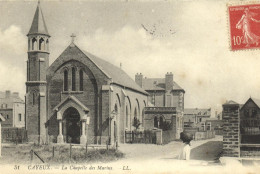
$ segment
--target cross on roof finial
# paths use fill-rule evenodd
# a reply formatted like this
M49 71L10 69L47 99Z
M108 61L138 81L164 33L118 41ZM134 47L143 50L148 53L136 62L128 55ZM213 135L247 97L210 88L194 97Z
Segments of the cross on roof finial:
M72 35L70 37L72 38L71 42L74 43L74 40L76 36L73 32Z

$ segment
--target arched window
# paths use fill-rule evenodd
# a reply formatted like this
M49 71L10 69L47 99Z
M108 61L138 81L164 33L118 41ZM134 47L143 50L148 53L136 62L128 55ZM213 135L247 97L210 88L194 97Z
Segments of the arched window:
M83 91L83 70L80 70L79 74L80 78L79 76L80 84L80 91Z
M134 113L134 117L137 118L137 109L135 107Z
M159 123L159 128L162 129L163 129L164 123L163 117L161 115Z
M126 128L128 128L128 106L126 106Z
M37 48L37 41L34 37L32 40L32 50L36 50Z
M143 126L144 123L144 108L142 111L142 117L141 122Z
M47 38L46 43L47 51L49 51L49 42Z
M158 128L158 120L156 116L154 118L154 127L157 128Z
M35 105L36 103L36 93L33 93L32 98L32 104Z
M64 70L64 91L68 91L68 71L66 70Z
M76 91L76 71L74 67L72 69L72 91Z
M45 43L43 38L42 37L39 41L39 50L45 50Z
M114 109L115 113L118 114L118 109L117 104L115 104Z

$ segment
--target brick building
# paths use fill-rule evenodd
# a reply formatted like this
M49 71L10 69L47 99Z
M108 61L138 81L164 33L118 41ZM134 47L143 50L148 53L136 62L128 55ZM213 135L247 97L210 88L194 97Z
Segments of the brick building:
M229 101L224 104L223 105L222 120L223 118L223 148L224 156L233 157L260 157L260 150L259 146L260 142L260 100L252 98L249 98L244 105L239 104L233 101Z
M25 104L23 100L19 97L19 93L17 92L12 93L9 91L4 92L6 93L1 92L0 95L0 113L5 119L4 123L3 121L2 123L2 127L15 127L19 128L21 127L25 127Z
M143 77L143 74L138 74L138 72L135 76L135 80L137 84L141 87L147 92L149 93L148 101L153 105L157 107L174 107L178 110L182 112L184 111L184 96L185 92L183 88L182 88L175 82L173 78L173 74L170 72L165 75L165 78L151 78Z
M60 143L76 143L85 144L87 140L89 144L96 143L103 144L108 141L113 144L115 141L124 142L124 131L133 129L133 122L134 118L139 119L142 123L143 117L143 110L147 103L148 93L138 85L121 69L79 48L73 41L49 67L49 56L50 52L49 48L50 38L44 18L40 6L39 2L27 37L28 41L27 82L26 83L26 128L28 132L29 141L35 141L41 143L48 141Z
M135 75L135 80L138 85L144 89L149 94L148 101L153 107L145 108L145 112L144 125L145 129L158 128L164 130L171 130L174 135L175 139L179 138L180 134L183 130L183 122L184 100L184 96L185 92L183 88L182 88L175 82L173 78L173 74L168 72L165 76L165 78L149 78L145 77L145 79L141 73Z

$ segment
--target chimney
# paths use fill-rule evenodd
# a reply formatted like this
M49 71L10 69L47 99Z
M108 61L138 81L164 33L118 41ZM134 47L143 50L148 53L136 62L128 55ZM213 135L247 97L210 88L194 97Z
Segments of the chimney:
M172 90L173 88L173 76L172 72L169 73L168 71L167 74L165 76L165 90L168 91Z
M15 98L19 98L19 92L13 92L13 97Z
M5 98L10 98L11 94L10 90L6 90L5 94Z
M143 87L143 77L142 73L138 74L138 72L135 76L135 82L141 87Z

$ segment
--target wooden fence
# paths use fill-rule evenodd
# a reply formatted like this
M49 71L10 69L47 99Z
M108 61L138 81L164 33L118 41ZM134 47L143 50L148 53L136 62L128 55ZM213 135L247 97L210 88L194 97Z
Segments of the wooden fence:
M25 128L2 128L2 142L5 143L23 143L28 141L27 134L27 130L26 132Z

